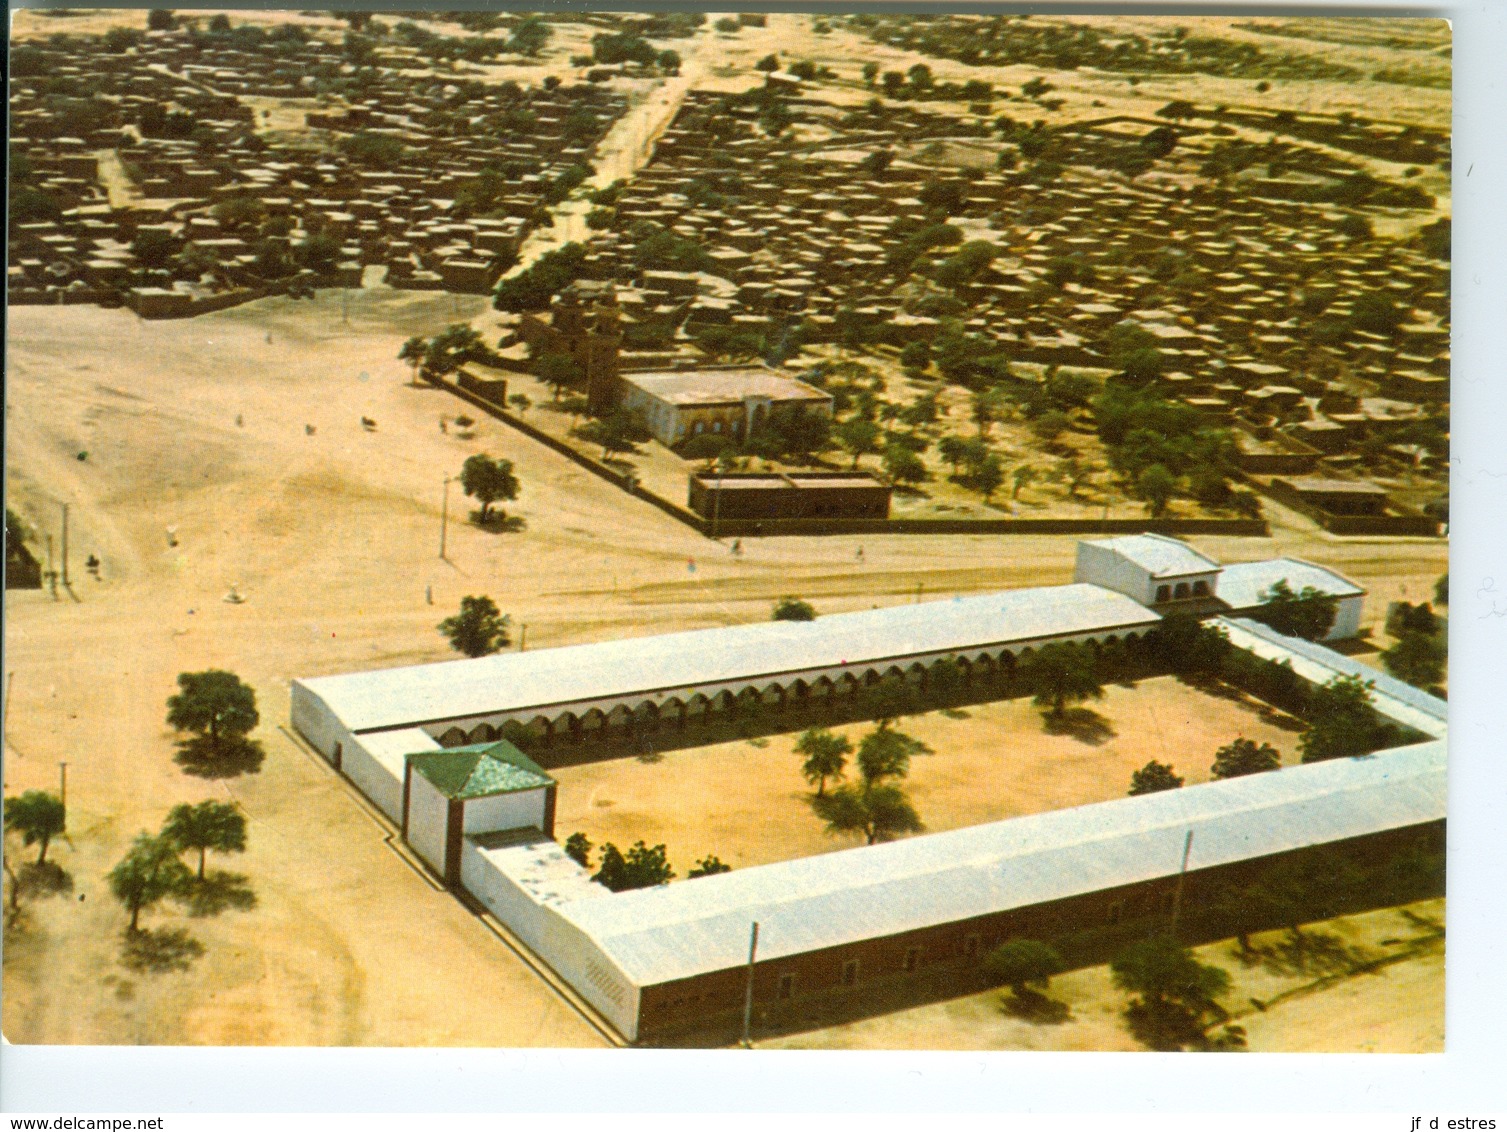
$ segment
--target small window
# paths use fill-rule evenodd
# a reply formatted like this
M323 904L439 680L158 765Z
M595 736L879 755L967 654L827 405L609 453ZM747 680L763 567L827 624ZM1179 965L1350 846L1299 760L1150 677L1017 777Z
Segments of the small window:
M1206 596L1209 592L1209 586L1207 581L1200 580L1193 583L1193 594L1196 596Z
M705 423L699 420L694 422L693 434L700 435L704 431Z
M713 423L713 433L722 433L722 421L717 421Z
M976 934L970 934L965 938L964 945L964 951L965 957L971 959L977 957L980 946L980 936Z
M920 949L914 947L908 949L905 954L903 964L903 970L908 973L916 971L919 961Z
M1117 901L1110 904L1109 906L1107 919L1110 924L1116 924L1120 922L1123 917L1124 909L1124 903Z
M842 985L847 986L852 986L856 984L858 969L858 962L855 960L850 960L843 965L842 972Z
M1157 587L1155 599L1157 603L1162 603L1170 600L1171 591L1169 586L1162 585Z
M793 975L785 974L780 977L778 988L778 998L781 1000L787 1000L791 998L793 990Z
M1187 583L1179 583L1175 585L1174 596L1177 599L1186 599L1189 595L1189 588Z

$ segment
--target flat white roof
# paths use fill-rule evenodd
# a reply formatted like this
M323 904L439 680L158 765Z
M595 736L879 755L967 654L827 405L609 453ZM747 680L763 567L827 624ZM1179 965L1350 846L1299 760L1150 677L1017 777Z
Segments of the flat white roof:
M1089 541L1089 545L1106 548L1147 570L1153 578L1182 576L1219 571L1221 565L1180 540L1152 533Z
M537 903L558 909L566 903L611 896L610 890L592 881L589 872L566 854L558 843L538 829L516 829L467 837L483 858Z
M1194 831L1188 868L1194 870L1442 819L1446 811L1445 743L1441 740L1366 756L1306 765L721 874L564 906L559 913L583 929L636 985L648 986L747 964L751 922L760 923L758 959L766 961L1174 875L1180 868L1186 833Z
M1262 604L1263 594L1279 581L1286 580L1295 593L1310 586L1324 593L1337 597L1361 596L1367 591L1344 576L1323 567L1297 559L1277 558L1269 560L1225 565L1218 581L1217 596L1235 609L1249 609Z
M384 732L361 736L357 741L377 762L391 773L401 783L405 776L406 755L441 749L440 745L427 733L418 728L407 728L400 730Z
M679 406L738 403L746 396L767 397L774 401L828 401L831 395L815 387L767 368L754 366L734 369L625 373L620 380L667 403Z
M1048 638L1152 627L1160 617L1126 596L1091 583L1015 590L819 617L811 622L774 621L324 677L298 681L353 732L393 729L459 718L736 681L829 667L869 665L894 658L961 651Z

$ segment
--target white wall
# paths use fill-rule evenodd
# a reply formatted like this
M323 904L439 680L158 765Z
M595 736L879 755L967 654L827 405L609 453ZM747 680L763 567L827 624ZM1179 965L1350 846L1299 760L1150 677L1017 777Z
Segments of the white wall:
M351 746L352 734L339 720L322 699L297 680L293 680L290 689L290 720L296 731L327 759L332 761L336 744L341 744L343 751Z
M1096 584L1120 593L1143 604L1151 604L1155 594L1155 585L1148 572L1111 549L1086 542L1078 542L1074 578L1075 582Z
M406 840L423 859L442 877L445 872L446 835L448 826L448 799L420 774L410 771L410 786Z
M471 799L463 803L463 831L466 835L532 827L544 830L546 788L531 790Z
M343 744L342 771L390 820L402 824L402 781L391 770L376 759L362 744L358 737L352 737Z
M551 907L539 903L497 867L469 839L462 842L461 878L463 887L476 898L629 1040L636 1040L641 992L583 931Z
M1357 636L1360 630L1363 601L1363 595L1355 595L1339 599L1335 622L1329 633L1323 638L1327 640L1347 639Z

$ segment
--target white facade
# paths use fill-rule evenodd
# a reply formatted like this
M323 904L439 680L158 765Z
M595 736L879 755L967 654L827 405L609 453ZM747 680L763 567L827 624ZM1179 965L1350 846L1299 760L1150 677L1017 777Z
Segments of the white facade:
M547 788L541 788L466 799L462 803L463 810L462 831L467 835L526 828L546 829Z
M1074 581L1102 586L1148 606L1211 597L1216 591L1221 571L1220 565L1178 540L1154 534L1147 534L1110 539L1078 542Z
M420 774L410 772L406 840L419 856L440 876L445 876L449 808L450 800Z
M1285 581L1296 594L1309 587L1338 598L1335 622L1323 640L1340 640L1355 637L1360 630L1365 590L1354 582L1332 570L1299 559L1284 557L1256 562L1235 564L1226 567L1220 579L1219 597L1238 615L1254 609L1277 582Z

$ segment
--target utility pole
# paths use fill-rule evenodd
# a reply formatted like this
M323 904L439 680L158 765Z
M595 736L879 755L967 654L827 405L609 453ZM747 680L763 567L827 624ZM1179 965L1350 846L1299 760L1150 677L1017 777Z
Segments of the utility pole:
M915 603L919 604L921 601L924 588L924 582L918 582L917 585Z
M756 921L751 924L750 944L744 1010L742 1044L744 1048L751 1048L751 1024L754 989L754 972L759 930L759 925Z
M520 623L519 652L525 651L526 645L527 623Z
M67 795L66 790L66 771L68 764L66 761L59 761L60 773L60 797L63 806L66 812Z
M723 471L719 462L717 481L714 496L714 507L711 534L711 538L715 541L718 536L718 529L720 513L720 497L722 486Z
M61 504L62 512L61 545L61 554L62 582L65 587L69 586L68 563L68 521L69 505L65 502Z
M442 504L442 523L439 556L443 561L446 557L446 544L448 509L448 489L451 478L447 476L444 481L444 492Z
M53 546L53 538L50 533L46 537L48 568L46 574L53 601L59 600L57 591L58 575L54 565Z
M1188 865L1193 839L1193 831L1188 829L1186 836L1180 871L1175 889L1171 917L1170 934L1176 936L1183 892L1184 880Z

